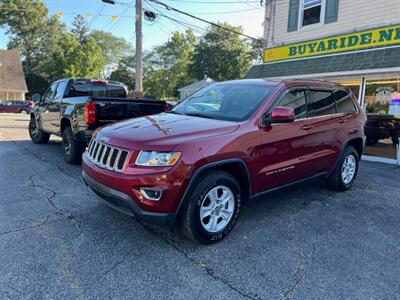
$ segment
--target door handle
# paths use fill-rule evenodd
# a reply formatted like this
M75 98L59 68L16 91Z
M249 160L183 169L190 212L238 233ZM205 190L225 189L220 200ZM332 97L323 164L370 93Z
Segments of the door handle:
M307 130L311 129L315 126L311 125L304 125L300 127L302 128L300 129Z
M338 123L342 124L346 122L346 119L340 119L339 118Z

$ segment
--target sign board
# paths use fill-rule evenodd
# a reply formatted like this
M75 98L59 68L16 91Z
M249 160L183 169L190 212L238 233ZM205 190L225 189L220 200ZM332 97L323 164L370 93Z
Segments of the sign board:
M382 47L392 45L400 44L400 24L396 25L384 27L353 33L335 36L303 42L272 48L264 49L264 61L265 63L283 60L315 56L358 50L377 47Z

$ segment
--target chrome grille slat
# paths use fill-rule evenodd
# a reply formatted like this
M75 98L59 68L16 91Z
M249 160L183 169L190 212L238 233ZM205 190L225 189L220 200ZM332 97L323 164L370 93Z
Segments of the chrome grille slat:
M104 144L92 139L89 144L86 151L89 158L93 163L101 167L106 168L109 170L113 170L117 172L121 172L123 170L129 155L129 151L116 148L116 147ZM119 168L120 165L123 168Z

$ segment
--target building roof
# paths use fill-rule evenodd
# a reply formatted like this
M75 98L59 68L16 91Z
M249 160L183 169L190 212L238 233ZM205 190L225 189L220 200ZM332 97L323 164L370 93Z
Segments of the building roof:
M183 87L177 90L179 91L196 90L203 88L205 86L215 82L213 79L209 78L206 78L202 80L191 84Z
M28 91L23 70L18 51L16 50L0 50L0 90L22 91L26 92Z
M314 74L326 73L330 73L350 71L377 69L400 67L400 47L392 47L394 48L378 49L371 51L362 51L337 55L323 56L316 58L301 59L288 61L257 65L253 66L249 71L246 78L262 78L285 77Z

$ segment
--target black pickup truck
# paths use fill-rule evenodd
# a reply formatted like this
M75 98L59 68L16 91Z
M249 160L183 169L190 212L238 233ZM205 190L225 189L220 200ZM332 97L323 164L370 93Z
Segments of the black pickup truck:
M167 104L163 101L143 99L128 99L128 88L123 84L118 82L103 80L79 79L63 79L52 83L43 96L36 94L31 98L35 103L30 115L29 134L33 142L42 144L48 142L51 134L62 137L62 144L66 161L70 163L79 163L83 152L94 130L98 127L124 119L155 114L168 110Z

